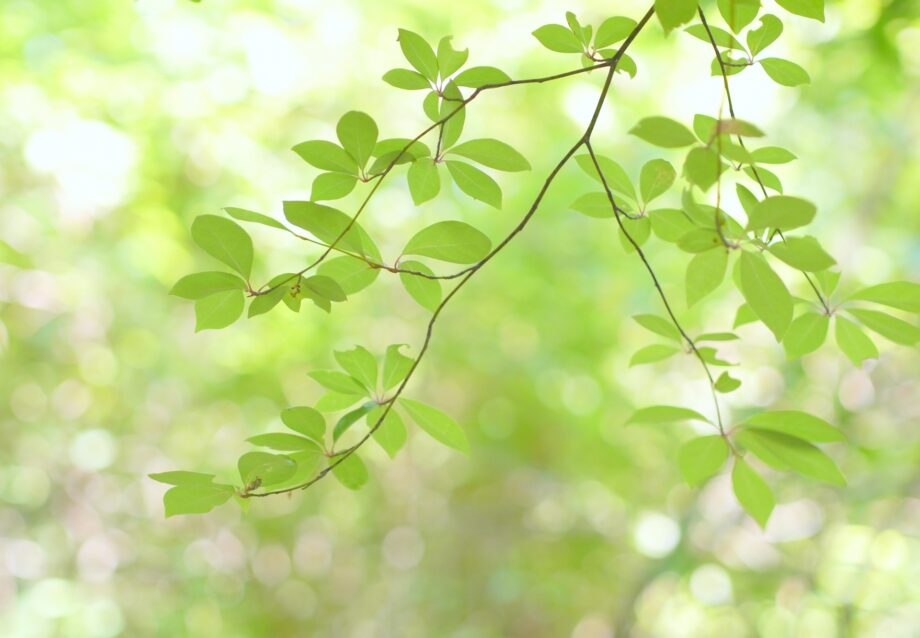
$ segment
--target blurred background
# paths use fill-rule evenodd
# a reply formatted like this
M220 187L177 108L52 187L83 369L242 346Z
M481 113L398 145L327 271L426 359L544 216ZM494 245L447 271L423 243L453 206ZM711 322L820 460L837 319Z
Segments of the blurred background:
M578 60L541 49L529 32L573 9L586 24L617 14L639 18L647 6L641 1L475 0L452 2L342 0L3 0L0 16L0 632L6 637L219 636L425 637L802 636L920 636L920 371L916 351L881 343L882 357L855 370L832 345L793 364L759 324L741 327L742 343L721 349L745 385L725 400L731 415L772 406L803 406L843 427L853 445L832 451L851 481L845 490L772 475L779 504L765 533L741 513L723 476L694 493L676 473L675 449L694 432L688 427L624 427L633 408L663 402L710 410L698 367L689 357L631 370L628 357L653 339L628 316L661 311L643 269L617 240L612 221L590 219L567 209L591 185L573 166L563 172L531 226L452 301L407 395L445 408L465 427L473 449L465 458L416 433L394 462L369 447L370 483L356 494L329 480L294 498L264 499L244 515L232 503L204 516L163 517L163 491L146 473L178 468L212 472L232 481L245 437L277 428L281 408L315 401L321 390L305 373L333 365L331 350L362 344L380 354L388 343L419 344L427 314L388 276L332 313L279 311L217 331L195 334L192 304L165 294L178 277L217 265L193 245L188 230L194 216L235 205L278 215L282 199L307 199L314 172L288 149L306 139L331 138L340 113L356 108L373 114L384 136L414 136L425 125L418 94L392 89L379 77L402 62L396 27L415 29L432 42L451 33L474 65L492 64L519 78L567 70ZM787 25L774 51L806 66L814 82L800 91L777 87L757 68L732 78L736 109L801 158L777 169L789 191L819 203L815 233L840 261L846 287L902 278L920 281L920 6L913 0L829 0L825 24L792 17L764 1ZM401 178L387 182L362 222L391 259L414 230L439 219L463 218L497 239L517 221L550 168L581 132L603 77L592 73L550 85L514 88L482 96L468 114L466 137L500 136L531 159L533 173L502 176L505 206L500 212L450 191L416 210ZM637 78L618 77L595 138L600 152L617 157L635 178L642 162L657 156L680 161L624 133L641 117L656 113L684 120L719 111L720 82L709 76L709 45L651 24L630 52L640 65ZM689 256L653 239L649 252L683 318L695 331L729 329L740 297L728 284L689 312L683 303L682 274ZM256 279L300 267L313 254L277 233L250 226L257 248Z

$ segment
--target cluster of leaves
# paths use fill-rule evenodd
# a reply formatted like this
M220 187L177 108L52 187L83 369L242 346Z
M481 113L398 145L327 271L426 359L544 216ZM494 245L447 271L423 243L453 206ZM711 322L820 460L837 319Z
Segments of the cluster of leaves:
M730 105L731 117L695 115L691 127L665 116L644 117L629 133L665 151L685 153L680 174L682 187L677 208L653 205L678 184L678 171L670 160L660 157L643 164L635 181L616 160L596 153L589 141L591 128L559 165L571 158L600 188L580 195L570 207L591 218L617 220L624 248L637 254L654 279L668 315L640 314L634 321L668 342L644 347L633 355L630 365L655 364L682 353L698 358L712 386L715 423L692 409L655 405L634 413L631 423L708 422L717 433L692 439L679 450L678 467L690 486L701 485L733 458L732 481L738 501L755 520L765 526L775 499L757 464L838 485L846 482L832 459L817 445L844 441L839 430L816 416L792 410L757 413L730 427L723 425L718 396L738 389L742 383L725 369L717 378L709 369L736 365L720 358L717 344L739 339L735 332L709 332L692 338L679 322L642 248L653 237L689 255L684 281L688 308L718 289L729 271L742 300L733 328L759 320L794 359L821 347L833 320L838 346L856 366L879 353L864 327L898 344L913 345L920 341L920 328L896 315L862 306L869 302L902 312L920 313L920 285L907 282L886 283L839 295L836 262L813 235L794 234L813 221L817 208L805 199L786 194L780 177L767 168L796 160L791 151L775 146L747 147L765 135L759 127L736 117ZM419 34L400 29L398 42L410 66L386 72L383 80L400 89L425 92L421 107L433 124L416 137L379 139L379 128L370 114L347 112L335 126L338 143L316 139L296 145L293 151L321 172L314 180L310 201L284 201L285 223L258 212L227 208L230 218L272 227L322 249L322 255L300 272L275 274L263 287L252 287L253 245L248 233L232 219L204 214L191 225L194 242L234 272L203 272L181 278L172 293L195 301L197 330L226 327L242 314L248 294L250 318L268 312L281 302L296 313L305 297L325 311L372 284L381 272L396 273L410 297L432 313L428 332L451 294L443 295L442 281L460 278L458 286L514 237L535 211L542 193L519 225L494 250L489 237L463 221L441 221L418 231L390 264L357 220L381 181L397 167L405 166L408 189L416 206L437 197L447 176L470 198L500 208L502 191L492 176L463 159L497 171L528 171L530 163L509 144L490 138L461 141L467 106L481 91L530 81L543 82L606 66L609 80L617 69L635 76L636 64L624 51L652 14L639 21L617 16L587 27L569 12L565 24L546 24L532 33L550 51L580 55L581 70L517 83L495 67L464 67L470 53L454 49L450 37L441 38L436 51ZM240 485L216 484L212 475L171 471L153 477L174 486L166 494L167 514L203 512L236 496L241 500L304 488L331 472L345 486L356 490L368 480L368 470L356 451L371 437L392 457L406 441L405 416L440 443L464 452L469 448L463 431L446 413L400 395L417 363L394 345L387 348L381 368L373 354L361 347L334 355L342 370L321 370L310 374L328 392L312 407L289 407L280 418L291 432L261 434L248 441L271 451L246 452L239 460ZM713 69L727 78L747 66L782 34L782 22L771 14L760 15L760 0L718 0L718 7L728 30L709 25L695 0L655 0L654 11L667 32L700 17L684 30L716 51ZM807 74L795 63L777 58L757 58L766 73L780 84L794 87L807 81ZM348 196L360 184L373 184L354 217L320 202ZM797 15L823 20L823 0L777 0L780 6ZM732 215L722 207L723 180L732 175L742 215ZM782 275L799 277L808 283L817 301L797 297ZM425 259L466 266L454 274L436 275ZM438 135L433 149L421 140L428 132ZM342 448L340 439L363 432L357 441ZM715 205L702 202L715 188ZM326 414L339 415L327 429ZM746 57L734 61L729 55L739 51ZM745 30L746 48L737 38Z

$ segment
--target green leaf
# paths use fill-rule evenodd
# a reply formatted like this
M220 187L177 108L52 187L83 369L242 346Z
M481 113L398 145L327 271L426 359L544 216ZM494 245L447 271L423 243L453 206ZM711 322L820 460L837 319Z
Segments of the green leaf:
M333 430L333 441L337 441L352 425L366 415L372 410L377 407L377 403L373 401L368 401L358 408L347 413L338 420Z
M729 393L738 389L741 385L741 381L733 377L727 372L722 372L722 373L715 382L714 387L719 393Z
M347 296L336 281L332 278L319 275L304 278L301 282L301 292L305 295L315 299L315 295L336 302L341 302L346 300ZM314 293L313 295L308 293Z
M729 456L729 447L723 436L717 435L712 435L692 439L681 446L678 451L678 466L682 476L689 486L698 487L720 471Z
M714 332L710 333L705 333L698 336L695 341L699 342L704 341L719 341L717 342L738 340L739 338L736 334L729 332Z
M357 182L357 177L343 173L329 172L318 175L313 182L311 192L311 200L316 201L341 199L352 192Z
M365 387L372 390L377 386L377 361L373 354L361 346L356 346L353 350L334 351L334 356L339 365L352 377L356 379Z
M824 270L815 273L815 277L822 291L828 296L832 295L835 291L841 275L839 271Z
M709 26L709 30L712 34L712 38L718 47L746 51L743 45L733 36L728 32L715 26ZM688 34L698 39L708 43L710 42L709 33L704 25L700 24L696 24L684 29Z
M400 397L399 403L406 411L412 420L423 430L433 438L443 444L464 453L469 453L469 445L466 435L461 427L448 415L433 407L420 402Z
M682 338L679 332L672 322L665 318L657 315L647 314L640 314L632 317L635 321L648 330L654 333L676 341L681 342Z
M657 146L668 148L676 148L689 146L695 143L695 137L684 125L670 118L658 116L641 119L629 132L629 133Z
M841 350L851 361L856 366L860 366L865 359L878 358L879 352L869 336L855 323L837 314L835 318L835 335L836 341Z
M757 317L749 305L745 303L738 307L733 324L733 328L737 328L742 325L748 324L757 321Z
M343 394L330 391L323 395L315 404L315 408L321 412L336 412L350 407L356 404L362 399L362 395L352 394Z
M195 305L196 325L195 332L209 329L221 329L233 324L241 315L245 304L243 291L238 289L224 291L196 300Z
M602 193L595 192L583 195L569 206L574 210L590 217L597 218L607 218L614 217L614 212L606 193Z
M162 483L176 486L187 485L210 484L213 480L215 475L202 473L186 471L167 471L167 472L148 474L149 478Z
M267 226L286 231L288 230L282 223L269 216L256 212L240 208L232 207L226 207L222 209L235 219L242 221L257 223Z
M295 451L315 449L319 448L318 443L314 440L292 434L280 433L266 433L268 434L257 435L249 438L246 440L255 445L268 448L279 451Z
M920 328L898 318L879 311L852 308L847 311L859 320L863 325L893 342L904 345L913 345L920 341Z
M717 248L695 254L688 264L685 283L687 306L691 307L718 287L724 278L728 260L728 251Z
M307 231L317 239L329 245L338 240L337 246L359 254L368 256L379 262L380 258L379 250L371 239L359 224L353 221L351 217L334 208L308 201L284 201L283 205L285 217L292 224Z
M345 150L356 162L359 168L363 168L372 155L378 138L378 128L372 117L365 113L357 111L351 111L344 114L338 122L336 130L338 139Z
M696 13L697 9L697 0L655 0L654 5L655 11L665 31L668 32L692 19Z
M846 480L831 458L814 445L802 439L778 432L759 428L746 428L736 434L736 439L767 464L780 469L789 469L803 476L838 486L846 486Z
M402 52L411 65L430 81L435 82L438 76L438 62L434 52L429 44L419 34L400 28L398 39Z
M432 312L436 310L442 300L442 293L440 281L426 277L405 272L400 272L399 276L402 284L410 296L421 306ZM431 276L435 275L425 264L415 261L404 261L399 264L401 269L419 272Z
M765 528L774 507L774 497L768 485L764 480L747 462L740 458L735 458L732 474L732 483L734 493L738 501L747 513L759 524L761 528Z
M670 163L661 159L656 159L650 161L643 165L640 176L640 191L642 195L643 201L647 204L668 190L676 179L676 171Z
M469 53L469 49L461 50L455 50L452 45L452 36L447 36L442 38L439 42L437 53L437 60L441 78L447 78L462 67L466 63Z
M258 482L258 487L264 487L279 483L291 477L296 470L296 463L290 458L284 455L279 455L262 452L250 452L241 456L238 462L238 469L244 485L248 487Z
M628 419L627 424L632 423L665 423L678 421L695 420L710 423L708 419L698 412L687 408L672 406L660 405L639 409Z
M678 247L682 250L689 253L703 253L720 247L724 247L720 238L714 230L707 228L698 228L681 237L678 243Z
M602 49L627 38L637 25L636 21L630 18L617 16L606 19L598 28L594 40L594 45L595 49Z
M355 378L342 372L333 370L310 371L309 376L326 388L335 392L346 394L368 395L368 389L359 381Z
M286 409L281 412L281 419L285 426L310 438L319 443L323 442L326 427L325 420L321 413L317 410L311 407L305 406L299 406Z
M780 85L792 87L810 83L810 78L807 72L800 66L788 60L777 58L764 58L759 61L764 70L768 76Z
M759 184L762 183L765 187L773 190L779 193L783 193L783 187L781 182L777 176L762 166L755 167L751 166L745 166L743 170L753 181Z
M676 243L684 236L695 228L693 223L687 215L682 210L676 209L659 209L649 213L652 229L656 236L665 241Z
M402 419L396 411L391 409L386 414L383 420L372 435L375 440L392 459L398 452L405 444L407 437L406 427ZM384 414L385 409L382 405L367 413L366 421L369 428L373 428Z
M778 228L785 231L809 224L813 219L816 213L816 207L806 200L790 196L778 195L765 198L756 204L749 215L748 230L761 230L767 228Z
M552 51L563 53L581 53L583 50L583 45L571 30L562 25L554 24L548 24L540 27L531 34L546 48Z
M354 175L358 175L358 167L354 159L341 147L331 142L322 140L312 140L295 145L292 150L308 163L315 167L325 171L340 172Z
M382 79L389 84L397 88L405 90L411 90L430 89L430 82L425 76L413 70L398 68L386 72Z
M806 312L792 321L783 338L783 345L788 358L797 358L815 351L824 343L829 325L829 317L813 312Z
M393 344L388 347L385 354L382 383L385 392L395 387L405 379L411 370L415 360L402 354L399 350L406 344Z
M440 119L445 120L442 129L442 148L450 148L457 142L463 130L466 112L463 95L455 83L449 82L442 92L445 99L441 102L439 113Z
M846 437L836 428L826 421L820 418L804 412L787 410L767 412L754 415L745 420L743 426L752 426L785 434L816 443L827 443L844 441Z
M667 345L655 344L643 348L636 352L632 357L629 363L629 368L633 366L658 362L666 359L680 352L679 348Z
M745 300L755 314L771 330L777 341L781 341L792 319L793 302L791 296L783 282L770 267L761 255L745 251L741 253L739 265L740 271L740 287Z
M625 196L633 200L637 200L636 192L626 172L622 166L613 160L604 156L596 155L598 165L603 173L604 180L612 191ZM585 153L574 158L578 165L587 175L596 181L603 184L601 177L590 155ZM606 193L601 194L606 200ZM611 206L608 200L607 207Z
M501 70L494 67L486 66L480 66L467 69L459 74L454 78L454 82L459 86L471 88L479 88L484 86L505 84L511 81L511 78Z
M752 150L751 156L755 163L762 164L783 164L788 163L798 158L795 155L786 149L774 146L770 146Z
M494 139L475 139L463 143L450 149L447 154L460 155L488 167L498 170L512 172L530 170L531 166L522 155L508 144Z
M787 237L785 241L774 244L769 247L769 251L783 262L799 270L813 272L824 270L835 265L836 261L825 251L814 237L807 236L803 237Z
M247 284L242 279L229 273L221 272L203 272L184 276L174 285L168 294L191 300L197 300L221 292L237 290L245 290Z
M431 158L423 157L416 160L410 165L407 176L409 189L414 204L418 206L436 197L440 190L440 179L437 166Z
M341 484L348 489L353 490L358 490L366 484L369 478L367 467L357 454L353 452L333 466L332 473ZM333 462L331 458L329 462Z
M632 219L626 218L621 220L623 223L623 229L620 229L620 235L621 243L626 251L630 252L635 250L633 242L640 246L644 244L651 234L651 224L649 218L644 216L636 219Z
M759 12L760 8L760 0L718 0L718 6L720 13L733 32L738 33L755 19Z
M864 300L910 312L920 313L920 284L906 281L879 284L863 289L849 296L847 300Z
M824 22L824 0L776 0L779 5L791 13Z
M436 223L421 230L411 238L404 249L402 254L420 255L452 263L467 264L478 262L488 254L491 248L491 242L483 233L466 223L458 221L444 221Z
M735 135L743 137L764 137L763 131L753 124L744 120L733 118L725 118L717 121L715 125L714 131L721 135Z
M172 488L165 493L164 498L165 514L167 518L175 515L186 514L201 514L206 513L229 500L236 490L233 486L213 483L193 483L195 484L180 485Z
M201 215L194 220L191 227L191 234L194 241L207 253L230 267L248 280L251 273L253 257L253 247L251 239L243 228L231 220L215 215Z
M761 17L761 25L756 29L750 30L747 35L747 42L750 49L751 56L755 56L775 41L783 33L783 23L773 15L767 14Z
M342 256L323 261L317 270L317 274L330 278L336 281L346 295L352 295L371 285L379 275L380 270L372 267L366 262L361 259L349 256Z
M694 147L687 155L683 168L683 174L689 182L699 187L704 192L717 182L720 176L728 167L721 159L716 151L709 147Z
M500 187L491 177L479 169L467 163L454 160L446 160L445 163L451 176L462 191L469 196L499 209L502 205L502 195Z

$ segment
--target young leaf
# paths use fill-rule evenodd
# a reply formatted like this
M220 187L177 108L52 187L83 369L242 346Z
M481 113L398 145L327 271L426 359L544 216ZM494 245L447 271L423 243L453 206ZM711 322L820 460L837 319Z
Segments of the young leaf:
M191 234L194 241L207 253L230 267L248 280L251 273L253 257L253 247L251 239L244 229L234 222L225 218L214 215L201 215L194 220L191 227Z
M414 204L418 206L436 197L440 190L440 179L437 165L428 157L423 157L416 160L410 165L407 176L410 193Z
M149 474L149 478L162 483L175 486L185 485L206 484L211 483L215 475L181 470L179 471L171 471Z
M681 446L678 452L678 466L683 477L689 486L694 487L700 486L719 471L729 457L729 447L723 436L717 435L712 435L692 439Z
M779 463L783 468L788 468L803 476L838 486L846 486L846 480L831 458L814 445L802 439L778 432L759 428L746 428L735 436L741 443L767 464L775 467Z
M377 384L377 362L375 356L362 346L356 346L354 349L345 351L335 351L334 356L339 365L352 377L356 379L367 388L373 390Z
M570 205L572 209L587 216L595 218L607 218L614 217L614 212L606 193L593 192L581 196Z
M333 430L333 441L337 441L351 426L367 414L372 410L377 407L377 403L373 401L368 401L357 408L343 415L337 422Z
M778 228L785 231L806 225L812 221L816 213L816 207L806 200L790 196L778 195L766 198L755 205L750 215L748 225L748 230L761 230L767 228Z
M400 353L400 350L405 344L394 344L387 347L384 361L382 377L382 383L384 391L388 391L396 386L404 380L412 368L414 360Z
M695 228L693 223L684 211L677 209L661 209L652 211L648 215L651 222L652 229L656 236L665 241L676 243L684 236Z
M479 169L467 163L454 160L446 160L445 163L451 176L461 191L474 199L481 201L499 209L502 205L502 195L500 187L491 177Z
M498 170L512 172L530 170L531 166L522 155L508 144L494 139L475 139L463 143L450 149L447 154L460 155L483 165Z
M847 300L863 300L915 313L920 313L920 284L911 282L901 281L879 284L863 289L849 296Z
M465 453L469 452L469 445L464 431L451 417L437 409L417 401L401 398L399 402L416 424L433 438L447 446Z
M615 161L604 156L596 156L598 164L603 174L603 181L590 155L577 155L575 159L580 168L590 177L601 184L605 181L610 190L623 195L633 200L637 199L635 190L625 170ZM606 193L601 194L606 198Z
M223 272L203 272L184 276L174 285L168 294L191 300L197 300L221 292L236 290L245 290L247 284L235 275Z
M341 484L348 489L353 490L357 490L367 483L369 476L367 468L364 463L356 453L351 453L342 460L333 466L332 473ZM331 458L329 462L334 462Z
M879 311L852 308L847 311L855 317L864 325L871 330L896 343L911 346L920 341L920 328L900 319Z
M665 31L668 32L692 19L696 13L697 7L697 0L655 0L654 5L655 11Z
M759 61L764 70L768 76L780 85L792 87L810 83L810 78L807 72L800 66L788 60L777 58L764 58Z
M786 149L774 146L768 146L756 149L751 152L751 156L754 162L760 164L783 164L788 163L797 159L795 155Z
M225 207L224 211L228 213L231 217L240 221L244 221L256 223L267 226L286 231L288 230L282 223L269 216L256 212L240 208L232 207Z
M791 13L824 22L824 0L776 0L779 5Z
M812 442L823 443L840 442L845 440L845 436L836 428L823 419L804 412L787 410L788 411L779 411L765 412L754 415L745 420L744 425L756 427L782 433Z
M501 70L494 67L484 66L472 67L463 71L454 78L454 83L459 86L471 88L480 88L484 86L504 84L511 81L511 78Z
M667 345L655 344L641 349L634 354L629 363L630 367L662 361L680 352L679 348Z
M636 28L637 24L635 20L625 17L612 17L607 19L598 27L594 40L594 45L595 49L601 49L621 41L628 37L631 32Z
M815 351L824 343L829 325L829 318L825 315L812 312L806 312L792 321L783 338L783 346L789 358L798 358Z
M679 332L672 322L665 318L657 315L647 314L642 314L631 317L643 327L652 332L661 336L680 342L682 338Z
M741 381L733 377L727 372L722 372L714 384L714 388L721 393L730 393L737 389L741 386Z
M715 248L694 255L687 267L685 285L687 302L687 306L690 307L716 289L724 278L728 259L728 251L723 249Z
M581 53L583 50L583 45L571 30L562 25L554 24L548 24L540 27L533 32L533 36L546 48L552 51L563 53Z
M281 433L268 433L247 438L247 441L257 446L264 447L278 451L294 451L318 449L319 447L317 442L311 439L291 434Z
M718 0L718 6L720 13L725 21L734 33L738 33L755 19L759 12L760 8L760 0Z
M774 497L768 485L764 480L747 462L740 458L735 458L732 474L732 483L734 494L746 512L759 524L761 528L765 528L774 507Z
M196 332L208 329L221 329L230 325L238 319L242 313L245 302L242 290L226 290L195 301Z
M309 376L328 389L343 394L368 395L368 389L359 381L353 377L340 371L330 370L310 371Z
M349 256L343 256L325 260L319 267L317 271L318 274L335 280L346 295L355 294L372 284L380 274L380 269L371 267L368 263L361 259Z
M292 224L307 231L319 240L330 245L338 240L337 246L356 253L370 257L377 262L381 260L379 250L361 226L352 220L350 216L334 208L308 201L284 201L283 206L286 219Z
M411 90L430 89L430 82L425 76L413 70L398 68L386 72L382 79L389 84L397 88L405 90Z
M712 147L694 147L687 155L683 168L683 173L689 182L697 186L705 192L718 181L719 177L728 167L720 158L717 152Z
M429 44L419 34L400 28L398 39L402 52L411 65L430 81L435 82L438 76L438 62L434 52Z
M167 491L164 495L165 517L183 514L201 514L209 512L216 507L226 502L234 494L235 490L233 486L208 482L178 485Z
M343 198L352 192L357 182L357 177L343 173L329 172L318 175L313 182L311 192L311 201L334 200Z
M323 442L325 431L325 419L319 411L313 408L305 406L299 406L286 409L281 412L281 419L285 426L310 438L319 443Z
M469 49L461 50L455 50L452 45L452 36L446 36L439 41L437 53L437 61L441 78L447 78L462 67L467 61L469 53Z
M782 34L783 28L783 23L773 15L767 14L761 17L761 25L756 29L750 30L747 35L747 42L750 49L751 56L755 56L775 41Z
M668 190L676 179L676 171L670 163L661 159L656 159L650 161L643 165L640 175L640 190L643 201L647 204Z
M777 341L781 341L792 319L792 299L785 285L770 267L761 255L743 251L740 257L739 268L741 292L747 303L758 318L771 330Z
M332 278L319 275L315 275L301 280L301 293L317 301L317 297L335 302L342 302L346 300L347 296L336 281Z
M483 233L466 223L457 221L442 221L434 224L418 232L411 238L403 251L403 254L420 255L452 263L467 264L478 262L488 254L491 248L491 242Z
M245 486L250 486L257 482L259 486L264 487L279 483L291 477L296 470L296 463L290 458L284 455L279 455L262 452L250 452L241 456L238 462L239 473Z
M398 452L405 444L407 437L406 426L396 410L390 409L384 419L373 433L373 438L390 457L394 458ZM381 406L369 412L366 417L366 421L369 428L373 428L384 414L385 407Z
M400 281L410 296L420 305L433 313L440 303L442 298L441 285L439 281L407 272L400 272ZM434 274L426 265L420 262L410 260L401 262L399 268L411 271L420 272L430 276Z
M736 334L729 332L714 332L710 333L705 333L696 337L695 341L699 342L712 341L717 341L717 342L738 340L739 338Z
M330 391L325 394L316 401L315 406L316 410L323 412L337 412L351 407L357 403L362 399L362 395L352 394L343 394Z
M698 39L708 43L710 42L709 32L713 33L712 34L712 39L718 47L733 49L746 52L744 46L733 36L729 32L714 26L709 26L709 31L702 24L697 24L686 27L685 32Z
M345 150L356 162L359 168L363 169L374 150L378 135L378 128L373 119L365 113L357 111L351 111L344 114L338 122L336 130L338 139Z
M357 175L358 167L354 159L341 147L331 142L322 140L314 140L300 143L293 147L293 151L311 165L322 170Z
M836 264L835 260L825 251L814 237L806 236L804 237L787 237L785 241L773 244L769 247L769 251L780 260L797 269L808 272L814 272L827 269Z
M855 323L838 314L835 317L835 335L836 341L841 350L851 361L856 366L860 366L865 359L878 358L879 352L869 336Z
M629 132L629 133L657 146L668 148L678 148L692 145L695 141L694 135L682 124L670 118L658 116L641 119Z
M708 419L698 412L693 410L681 407L660 405L639 409L628 419L627 424L634 423L664 423L689 420L696 420L709 423Z

